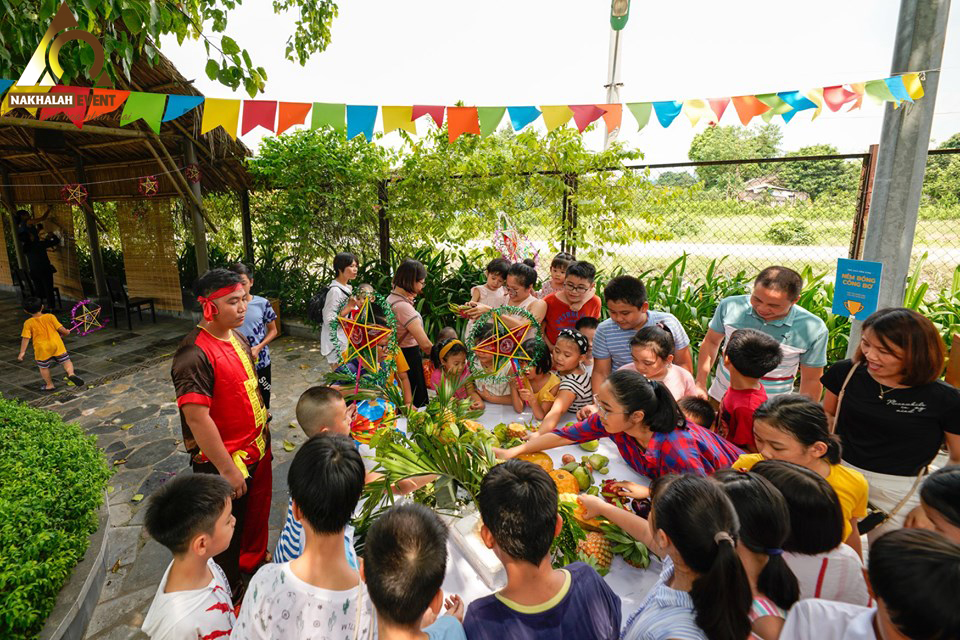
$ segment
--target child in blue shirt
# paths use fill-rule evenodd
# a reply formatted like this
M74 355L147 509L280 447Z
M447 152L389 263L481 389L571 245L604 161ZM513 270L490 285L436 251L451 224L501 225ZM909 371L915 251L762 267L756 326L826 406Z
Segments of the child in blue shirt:
M265 298L251 294L253 283L253 270L244 263L236 263L230 269L241 276L241 283L247 296L247 309L243 324L238 330L248 341L251 347L251 352L256 364L256 375L265 407L269 409L272 378L269 344L278 336L277 315L270 304Z

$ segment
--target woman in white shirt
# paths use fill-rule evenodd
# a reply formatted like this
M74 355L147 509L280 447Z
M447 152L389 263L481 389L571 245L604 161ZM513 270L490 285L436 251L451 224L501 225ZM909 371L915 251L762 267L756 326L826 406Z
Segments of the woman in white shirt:
M336 276L330 284L324 302L322 313L323 323L321 329L321 354L325 357L333 369L339 364L342 349L346 347L346 337L342 330L338 328L337 333L337 340L339 344L335 345L331 335L331 323L336 321L337 313L352 294L353 290L349 282L357 277L358 269L358 263L356 257L351 253L342 252L335 255L333 262L333 266Z

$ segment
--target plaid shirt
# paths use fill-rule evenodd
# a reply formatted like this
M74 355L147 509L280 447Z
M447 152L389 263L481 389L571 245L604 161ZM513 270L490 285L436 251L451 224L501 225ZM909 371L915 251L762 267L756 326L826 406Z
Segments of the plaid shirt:
M695 473L701 475L708 475L719 469L730 467L743 452L738 448L714 433L688 421L685 428L678 428L669 433L653 433L646 450L635 438L624 433L610 434L604 430L598 414L593 414L587 420L553 430L555 434L578 443L609 437L617 446L626 463L640 474L652 478L671 473Z

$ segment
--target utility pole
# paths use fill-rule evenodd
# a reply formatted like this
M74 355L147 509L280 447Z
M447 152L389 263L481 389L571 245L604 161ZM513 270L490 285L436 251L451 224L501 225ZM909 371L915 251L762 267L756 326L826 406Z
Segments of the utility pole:
M621 63L621 32L627 22L629 15L630 0L611 0L611 29L608 62L608 70L606 87L606 104L615 104L620 103L620 97L619 90L622 85L620 81ZM604 149L609 148L610 143L616 139L619 129L611 130L607 127L604 142Z
M896 110L891 103L886 103L863 253L863 260L882 262L883 273L879 296L879 308L901 306L912 252L938 86L950 4L950 0L901 0L891 71L891 76L916 71L925 71L924 96L914 104L903 103ZM852 322L848 356L856 350L860 338L861 320Z

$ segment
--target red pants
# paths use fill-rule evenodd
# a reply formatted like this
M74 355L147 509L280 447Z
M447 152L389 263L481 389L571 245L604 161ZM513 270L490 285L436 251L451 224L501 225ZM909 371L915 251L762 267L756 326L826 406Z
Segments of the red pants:
M242 594L241 573L252 574L263 564L267 557L268 527L272 494L272 454L268 444L264 458L249 468L250 476L246 481L247 491L244 496L232 501L232 513L236 519L236 526L229 548L214 558L224 571L228 580L235 599ZM192 466L195 473L219 473L212 463L194 463Z

